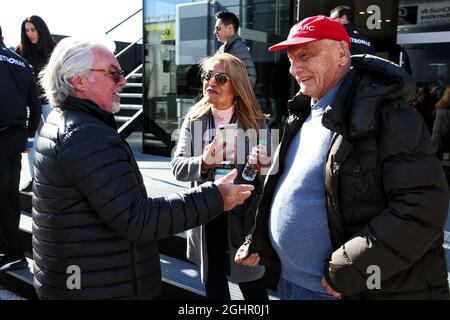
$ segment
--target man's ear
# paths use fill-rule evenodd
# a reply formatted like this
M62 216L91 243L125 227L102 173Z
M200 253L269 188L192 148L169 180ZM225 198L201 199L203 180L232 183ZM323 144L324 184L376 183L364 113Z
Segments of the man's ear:
M234 34L235 33L234 31L234 27L232 23L229 24L225 27L228 29L228 33L230 34Z
M345 41L341 41L339 42L338 55L338 60L340 65L345 65L347 64L349 59L350 59L350 53L347 42Z
M77 75L79 76L74 76L69 79L70 84L78 91L84 91L85 89L86 77L85 77L81 75Z

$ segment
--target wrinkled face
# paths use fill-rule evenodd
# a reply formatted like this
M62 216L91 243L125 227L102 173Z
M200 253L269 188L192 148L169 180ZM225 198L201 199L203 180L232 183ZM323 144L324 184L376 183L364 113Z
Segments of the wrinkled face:
M38 43L39 39L39 34L33 23L29 22L26 22L25 24L25 28L26 34L29 39L31 43L35 44Z
M219 42L226 43L234 34L234 30L232 24L230 24L227 26L223 23L221 19L217 19L216 22L214 32Z
M86 77L87 82L85 86L84 98L92 101L98 105L102 109L108 112L117 113L120 109L120 98L119 93L127 82L123 75L118 75L116 79L115 78L114 72L121 69L117 60L111 52L102 48L93 48L94 58L92 68L90 73Z
M289 48L288 55L290 62L290 73L296 80L300 87L300 92L318 101L324 94L335 86L340 80L344 73L343 65L349 58L345 56L344 45L336 41L326 40L321 40L308 43L303 45L299 45Z
M235 94L234 89L232 84L232 80L227 80L226 83L221 83L217 80L215 76L211 76L209 80L205 79L203 81L203 94L207 101L213 105L217 109L226 109L232 105L234 98ZM218 73L225 73L224 66L222 61L214 61L205 69L211 73L211 75Z

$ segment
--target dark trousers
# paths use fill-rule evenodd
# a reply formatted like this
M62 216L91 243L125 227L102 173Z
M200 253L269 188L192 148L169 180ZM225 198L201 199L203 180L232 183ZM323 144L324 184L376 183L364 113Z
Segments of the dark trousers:
M226 213L205 224L206 242L208 261L208 269L205 283L206 297L209 300L231 300L230 295L227 277L228 271L228 263L229 259L227 255L228 245L228 226L227 213ZM245 300L268 300L268 297L263 279L253 281L238 283L240 289Z
M21 165L21 153L25 148L27 136L27 129L19 126L15 126L0 131L0 232L2 236L2 248L7 256L11 258L21 258L25 254L21 243L18 229L20 218L20 200L19 189Z

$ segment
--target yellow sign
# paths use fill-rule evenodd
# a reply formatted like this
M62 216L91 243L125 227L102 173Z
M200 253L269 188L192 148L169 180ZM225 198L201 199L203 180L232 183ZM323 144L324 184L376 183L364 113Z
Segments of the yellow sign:
M175 23L160 23L156 24L149 24L145 25L145 29L147 32L156 33L160 33L161 35L161 41L174 41L175 39Z

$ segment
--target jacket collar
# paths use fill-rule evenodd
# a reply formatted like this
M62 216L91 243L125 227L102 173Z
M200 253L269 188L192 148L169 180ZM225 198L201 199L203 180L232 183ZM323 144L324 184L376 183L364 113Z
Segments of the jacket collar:
M377 132L380 124L380 114L382 105L386 105L389 100L397 100L408 101L415 93L415 83L413 79L405 70L391 62L380 58L368 55L358 55L352 57L352 69L344 78L340 89L337 93L331 105L325 112L322 119L323 125L329 129L351 140L355 140L362 139Z
M241 38L236 34L235 34L226 42L225 47L225 52L231 48L234 43L235 42L239 39Z
M308 115L311 111L311 98L308 96L298 93L298 94L288 101L288 110L289 114L294 114L298 116L302 115L304 116Z
M90 100L86 99L81 99L70 96L64 101L64 104L59 108L64 109L69 109L83 112L89 114L94 117L116 130L117 130L117 125L113 114L109 112L103 110L96 104Z

